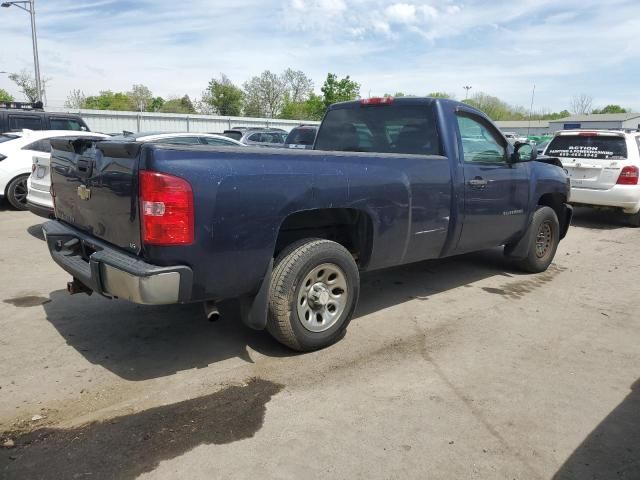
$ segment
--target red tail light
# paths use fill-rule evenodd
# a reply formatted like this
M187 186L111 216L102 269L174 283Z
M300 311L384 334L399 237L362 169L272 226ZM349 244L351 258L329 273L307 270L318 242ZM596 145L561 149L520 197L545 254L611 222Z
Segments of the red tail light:
M393 101L393 97L389 96L385 97L373 97L359 100L362 105L387 105L392 103Z
M181 245L194 243L194 221L193 194L190 184L182 178L162 173L142 170L139 174L140 185L139 189L140 201L142 236L143 242L150 245Z
M625 166L622 170L617 181L617 184L622 185L637 185L638 183L640 170L637 166Z

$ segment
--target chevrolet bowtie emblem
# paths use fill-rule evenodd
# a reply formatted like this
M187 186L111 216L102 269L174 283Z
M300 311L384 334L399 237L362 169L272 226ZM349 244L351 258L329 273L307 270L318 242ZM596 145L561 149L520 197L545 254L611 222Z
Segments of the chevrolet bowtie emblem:
M81 200L89 200L91 196L91 190L84 185L80 185L77 189L77 193Z

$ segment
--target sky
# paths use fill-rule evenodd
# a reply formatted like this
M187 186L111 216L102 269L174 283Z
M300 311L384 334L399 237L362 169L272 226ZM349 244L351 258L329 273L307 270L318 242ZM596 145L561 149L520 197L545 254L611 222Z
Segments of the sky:
M640 111L640 2L636 0L418 0L414 1L350 0L142 0L36 0L36 15L42 76L49 78L47 100L49 108L62 107L70 90L79 89L89 96L101 90L127 91L133 83L147 85L155 95L200 97L209 80L223 72L238 85L267 69L278 73L288 68L303 71L313 79L317 93L329 71L360 82L362 97L398 92L422 96L435 91L452 92L459 100L465 97L464 85L472 86L470 94L481 91L528 109L535 84L534 111L558 111L569 107L571 97L582 93L592 96L594 108L614 103ZM0 71L34 70L29 15L13 7L0 9ZM4 74L0 74L0 86L21 100L20 93Z

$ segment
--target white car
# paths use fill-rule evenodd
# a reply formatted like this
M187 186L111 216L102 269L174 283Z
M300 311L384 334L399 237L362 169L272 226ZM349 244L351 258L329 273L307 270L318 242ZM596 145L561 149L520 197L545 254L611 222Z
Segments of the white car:
M27 209L40 216L53 218L54 214L53 200L50 194L51 183L49 166L50 154L39 154L33 156L30 176L28 182ZM246 145L222 135L202 133L139 133L112 137L100 134L92 134L92 136L104 138L125 138L141 142L167 143L174 144L215 145L221 146L246 147Z
M583 130L569 130L558 132L544 151L545 155L559 158L571 178L571 203L575 204L599 207L611 207L620 209L628 215L631 226L640 227L640 132L629 132L610 130L587 131Z
M0 198L4 197L17 210L27 210L27 181L32 169L32 157L36 155L49 154L51 148L50 139L57 137L71 136L75 137L79 136L106 137L103 135L90 132L63 130L42 130L38 131L24 130L23 131L0 134Z
M514 144L517 142L525 143L528 142L528 139L514 132L503 132L503 134L508 141L512 144Z

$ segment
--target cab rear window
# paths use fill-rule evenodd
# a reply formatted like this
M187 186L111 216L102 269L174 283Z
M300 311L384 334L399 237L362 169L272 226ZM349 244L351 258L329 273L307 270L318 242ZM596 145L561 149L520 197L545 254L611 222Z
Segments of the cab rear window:
M625 139L622 137L614 136L592 135L588 136L584 135L561 135L557 136L552 140L547 148L546 153L547 156L608 160L627 159L627 151Z
M319 150L394 153L432 155L439 155L441 151L434 115L431 107L423 105L386 105L333 109L327 113L317 135L315 149Z

